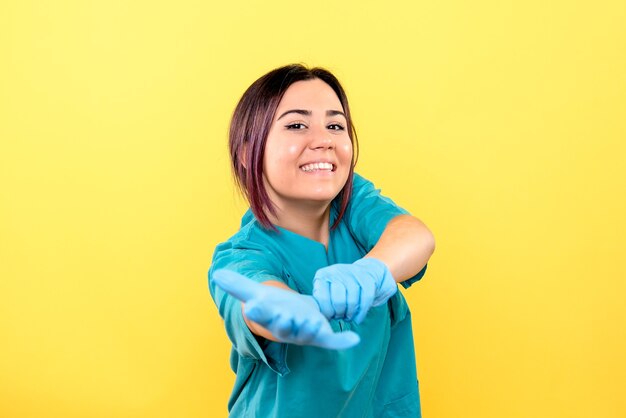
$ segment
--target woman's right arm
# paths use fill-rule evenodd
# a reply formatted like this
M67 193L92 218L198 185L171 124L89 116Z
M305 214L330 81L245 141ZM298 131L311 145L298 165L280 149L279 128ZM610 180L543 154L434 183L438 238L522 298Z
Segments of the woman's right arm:
M240 313L242 321L246 322L246 326L261 327L255 331L263 333L273 341L302 345L310 345L330 349L339 350L351 347L357 344L360 340L359 336L351 331L335 333L326 318L322 315L316 302L313 297L275 286L262 284L234 271L226 269L217 269L212 273L211 281L231 298L246 304ZM243 321L243 315L247 317L247 321ZM252 332L251 328L246 331Z

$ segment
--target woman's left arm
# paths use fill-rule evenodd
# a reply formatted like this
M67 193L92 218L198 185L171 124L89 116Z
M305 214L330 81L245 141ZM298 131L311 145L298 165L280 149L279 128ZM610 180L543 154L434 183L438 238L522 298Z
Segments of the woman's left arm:
M382 261L388 268L396 282L400 283L414 276L422 270L435 250L435 240L432 233L422 221L410 215L398 215L389 221L378 241L366 256Z
M364 257L351 264L335 264L318 270L315 275L313 293L323 315L330 319L341 319L354 320L357 324L362 322L370 308L381 305L397 292L399 282L406 288L423 276L427 262L434 251L435 245L433 234L421 221L407 214L393 216L387 223L378 240Z

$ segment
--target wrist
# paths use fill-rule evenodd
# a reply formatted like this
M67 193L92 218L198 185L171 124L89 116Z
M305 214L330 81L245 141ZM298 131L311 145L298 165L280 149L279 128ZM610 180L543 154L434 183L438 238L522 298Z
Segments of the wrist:
M377 258L365 255L366 256L352 263L366 269L375 275L379 283L385 280L391 279L395 281L392 275L388 266L381 260Z

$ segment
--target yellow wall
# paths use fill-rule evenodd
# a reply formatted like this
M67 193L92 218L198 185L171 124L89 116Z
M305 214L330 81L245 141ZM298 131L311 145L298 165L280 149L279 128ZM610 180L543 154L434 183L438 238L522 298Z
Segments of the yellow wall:
M274 67L292 62L324 66L337 73L348 91L361 141L359 171L432 228L438 243L425 280L405 293L412 308L424 415L431 418L486 417L626 417L626 305L624 301L626 214L626 5L623 1L430 1L268 2L39 1L8 0L0 6L0 417L224 417L233 376L228 367L229 343L207 289L206 276L214 246L235 232L244 205L232 188L225 143L228 120L238 98L252 81Z

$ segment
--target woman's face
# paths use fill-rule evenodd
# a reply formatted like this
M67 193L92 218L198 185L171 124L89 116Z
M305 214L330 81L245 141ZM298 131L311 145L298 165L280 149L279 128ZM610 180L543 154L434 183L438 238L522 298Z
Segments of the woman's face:
M294 83L288 88L279 104L267 138L264 156L264 181L271 201L282 209L301 203L329 204L339 193L347 181L351 165L353 149L347 129L347 122L339 99L331 87L319 78Z

